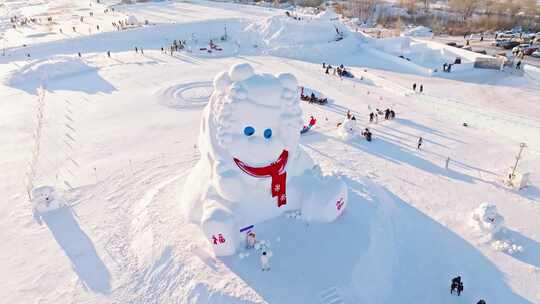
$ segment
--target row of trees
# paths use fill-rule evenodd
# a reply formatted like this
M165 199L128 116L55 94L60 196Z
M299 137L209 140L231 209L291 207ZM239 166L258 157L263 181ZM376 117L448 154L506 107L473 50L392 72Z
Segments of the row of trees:
M416 23L418 21L444 23L473 27L479 23L491 26L495 29L502 26L521 25L532 29L536 29L540 28L540 6L537 0L447 0L443 1L427 0L401 0L393 5L405 9L412 20L408 20ZM358 17L362 22L371 21L381 21L372 19L381 18L385 20L395 20L399 16L385 15L385 8L391 7L391 4L382 0L350 0L338 3L338 8L346 14L352 17ZM417 20L418 17L423 20Z

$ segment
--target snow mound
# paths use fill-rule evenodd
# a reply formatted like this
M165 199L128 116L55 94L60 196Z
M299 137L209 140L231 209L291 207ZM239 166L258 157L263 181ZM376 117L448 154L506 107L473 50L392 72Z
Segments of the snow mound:
M262 42L271 48L290 46L294 46L298 48L302 45L326 44L337 39L336 27L345 37L347 33L346 27L340 23L325 19L318 18L311 20L296 20L283 16L273 16L261 21L253 23L246 28L246 31L251 31L260 35Z
M13 87L36 87L40 84L45 84L49 82L61 80L95 70L86 64L79 58L62 56L50 59L37 61L27 65L12 73L7 79L6 84Z
M503 227L504 222L504 218L499 214L497 209L495 205L488 203L482 203L478 208L473 211L471 218L471 226L484 235L493 238Z
M414 37L432 37L433 35L433 33L431 29L427 27L423 26L418 26L407 30L402 34L403 36Z
M134 26L134 25L138 25L139 23L138 19L135 16L131 15L129 16L125 19L126 24Z
M339 20L339 15L330 7L320 13L315 17L320 20L331 21L335 21Z
M299 130L302 126L302 112L299 105L297 81L292 74L282 74L275 76L268 74L257 74L249 64L236 64L227 71L219 73L214 80L214 90L202 116L198 146L202 157L190 174L185 184L181 199L184 212L188 219L200 225L216 255L222 256L235 254L242 239L240 229L277 217L288 211L300 209L304 220L315 222L332 222L345 210L348 192L345 183L335 176L322 176L319 170L314 169L314 163L299 145Z

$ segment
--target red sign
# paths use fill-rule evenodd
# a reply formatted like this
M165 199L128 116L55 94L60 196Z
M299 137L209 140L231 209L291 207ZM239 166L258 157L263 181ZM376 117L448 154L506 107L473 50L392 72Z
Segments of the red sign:
M218 245L220 243L225 243L226 240L225 239L221 233L216 237L214 234L212 237L212 241L214 245Z

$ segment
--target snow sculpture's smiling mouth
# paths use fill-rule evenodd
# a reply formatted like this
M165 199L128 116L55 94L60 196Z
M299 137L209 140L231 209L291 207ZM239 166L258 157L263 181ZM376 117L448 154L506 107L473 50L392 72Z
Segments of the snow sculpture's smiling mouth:
M283 171L287 162L288 156L288 150L283 150L280 155L274 163L273 161L270 165L262 167L256 167L250 166L245 163L237 158L233 158L235 162L240 169L246 173L255 177L270 177L267 172L272 171L272 168L278 165Z
M272 162L270 165L262 167L253 167L246 164L237 158L233 158L238 167L245 173L254 177L263 178L272 177L271 190L272 197L277 197L278 207L286 204L286 173L285 168L287 164L288 158L288 151L284 149L275 162Z

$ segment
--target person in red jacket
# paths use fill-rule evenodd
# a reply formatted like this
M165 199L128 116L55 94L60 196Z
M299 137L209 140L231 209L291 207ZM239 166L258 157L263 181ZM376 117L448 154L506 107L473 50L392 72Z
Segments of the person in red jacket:
M316 123L316 118L315 120L314 116L310 116L309 126L311 126L311 127L315 125Z

